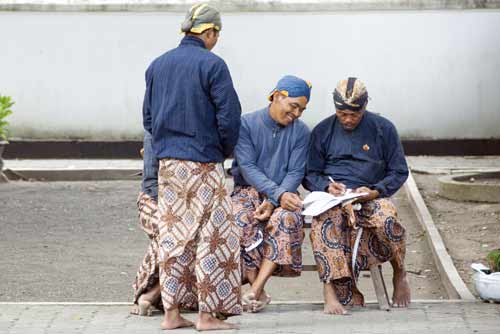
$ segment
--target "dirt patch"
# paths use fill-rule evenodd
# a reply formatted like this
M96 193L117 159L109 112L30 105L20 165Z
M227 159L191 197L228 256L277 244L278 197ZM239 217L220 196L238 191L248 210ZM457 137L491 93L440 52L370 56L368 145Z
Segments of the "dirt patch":
M438 181L439 175L428 175L414 174L418 187L444 241L447 249L460 275L471 291L475 293L472 281L472 271L469 264L476 262L486 263L486 256L491 250L500 248L500 204L483 203L449 200L438 195L439 185Z

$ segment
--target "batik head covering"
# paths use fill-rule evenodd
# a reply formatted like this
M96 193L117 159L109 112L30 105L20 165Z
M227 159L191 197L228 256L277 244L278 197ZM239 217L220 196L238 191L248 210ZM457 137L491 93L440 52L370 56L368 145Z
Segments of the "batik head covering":
M350 77L347 79L341 80L333 93L333 97L336 109L341 110L360 111L364 106L368 99L368 93L366 87L362 81L356 78Z
M191 7L187 13L184 21L181 26L181 31L185 33L189 32L201 34L206 30L213 28L219 31L222 29L221 19L220 14L218 10L212 7L207 4L198 4Z
M290 75L286 75L278 81L276 87L272 90L268 96L268 100L272 101L274 92L279 92L283 95L289 97L298 97L302 96L306 97L306 98L309 103L312 86L311 83L295 76Z

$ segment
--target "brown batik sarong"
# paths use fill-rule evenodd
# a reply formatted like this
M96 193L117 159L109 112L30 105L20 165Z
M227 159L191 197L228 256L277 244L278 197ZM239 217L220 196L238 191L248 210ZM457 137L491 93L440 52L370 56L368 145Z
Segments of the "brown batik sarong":
M277 276L292 277L301 275L302 266L302 255L301 250L304 234L302 229L303 223L303 217L297 212L292 212L279 208L275 209L272 215L268 221L264 222L259 221L253 217L256 208L262 203L263 199L254 187L236 187L231 196L234 208L236 223L242 228L241 248L242 276L245 282L248 272L258 270L264 257L279 265L273 274ZM250 250L245 250L250 247L254 248ZM262 242L256 246L260 239Z
M134 298L134 303L137 304L139 298L142 294L147 292L159 283L159 271L158 267L159 261L158 255L159 243L159 229L158 225L159 219L159 214L156 200L141 191L138 198L137 202L139 213L139 220L140 226L151 240L146 253L140 266L133 284ZM154 306L160 310L162 310L161 300L159 300Z
M349 211L346 207L342 209L338 207L331 209L319 216L314 217L310 236L320 279L323 282L333 282L338 298L342 304L364 305L364 298L356 286L356 281L360 270L367 270L371 266L394 260L403 265L405 254L405 230L398 220L395 206L390 199L382 198L363 203L361 210L354 212L354 221L349 221ZM356 237L356 230L352 226L362 226L364 231L360 240L354 274L352 270L352 253Z
M218 312L226 314L240 314L242 310L240 295L241 286L239 246L240 229L234 222L231 202L225 188L225 177L222 163L202 163L163 158L160 162L159 177L159 209L161 222L160 239L160 279L162 300L165 310L177 307L185 307L189 308L197 302L201 312Z

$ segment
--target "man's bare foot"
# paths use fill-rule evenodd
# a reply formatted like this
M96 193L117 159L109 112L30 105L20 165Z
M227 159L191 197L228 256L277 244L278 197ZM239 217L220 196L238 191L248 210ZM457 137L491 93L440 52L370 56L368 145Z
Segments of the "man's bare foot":
M408 307L411 301L411 292L405 270L400 271L394 271L393 283L394 289L392 301L392 306L398 308L403 308Z
M340 302L336 301L325 301L324 308L324 313L326 314L343 315L347 315L348 313L347 311Z
M137 303L139 304L135 304L130 312L131 314L143 316L152 316L153 311L153 307L150 301L143 295L141 295L138 300Z
M166 310L164 318L160 324L160 328L164 330L169 330L179 328L191 327L194 326L194 323L182 317L178 309L175 309L171 310Z
M215 330L226 330L237 329L240 327L236 324L230 323L225 322L214 317L209 313L201 312L198 320L195 327L198 331Z
M269 295L264 291L263 291L260 296L257 302L256 303L252 303L252 308L251 312L256 313L262 311L271 301L271 296Z
M255 312L252 310L256 307L258 307L262 304L260 300L256 298L255 294L253 291L249 291L242 295L242 302L244 311L249 312Z
M343 315L347 315L348 313L347 311L339 301L336 294L334 287L332 283L324 283L324 301L325 299L324 308L324 313L326 314Z
M139 314L139 308L137 304L134 304L131 310L130 309L130 314L137 315Z
M172 320L168 320L168 322L165 318L160 324L160 328L164 330L169 330L173 329L189 327L193 327L194 323L180 316L179 317L179 318Z

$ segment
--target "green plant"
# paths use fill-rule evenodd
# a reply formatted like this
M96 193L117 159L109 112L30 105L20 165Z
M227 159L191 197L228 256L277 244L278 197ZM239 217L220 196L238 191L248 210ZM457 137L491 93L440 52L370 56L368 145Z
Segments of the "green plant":
M14 103L9 96L4 96L0 95L0 140L7 140L7 128L8 122L4 120L5 118L11 114L12 114L12 110L10 108Z

